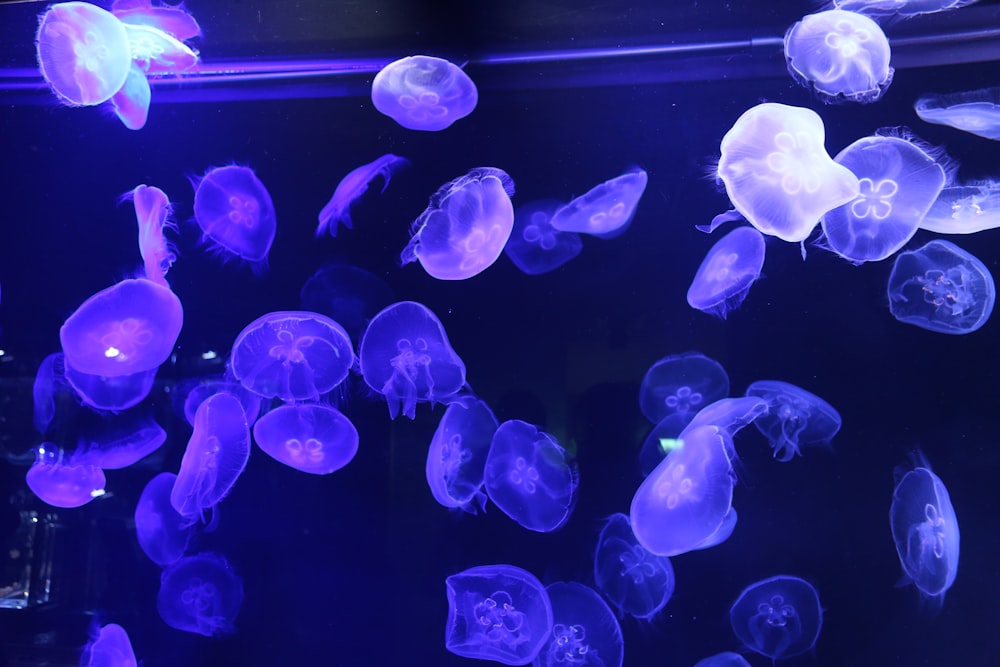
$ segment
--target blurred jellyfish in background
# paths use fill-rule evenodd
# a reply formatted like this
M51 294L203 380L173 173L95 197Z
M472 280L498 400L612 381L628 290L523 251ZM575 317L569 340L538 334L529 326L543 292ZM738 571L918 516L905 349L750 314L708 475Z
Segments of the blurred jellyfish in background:
M307 473L319 475L329 474L347 465L357 452L359 441L357 430L348 418L334 408L324 405L303 404L281 406L263 415L255 424L253 430L254 440L263 451L276 460L288 466Z
M842 419L837 410L823 399L802 388L786 382L771 380L759 380L752 383L746 390L747 397L757 397L767 402L767 411L759 415L754 421L758 429L768 440L774 452L774 458L785 463L801 453L803 446L828 445L842 425Z
M855 264L885 259L903 247L912 237L947 181L947 174L939 162L940 154L932 155L914 137L882 136L863 137L836 155L835 161L851 170L859 179L859 195L854 201L827 212L822 221L825 245L832 251Z
M748 661L744 657L737 653L727 651L704 658L694 665L694 667L751 667Z
M890 509L890 525L898 556L904 572L904 583L913 582L923 595L941 600L954 581L957 573L960 549L960 536L958 522L947 490L940 478L932 472L926 462L918 458L918 465L898 477Z
M894 71L890 64L891 51L888 39L875 21L859 13L835 9L808 15L791 26L784 37L784 50L789 72L795 80L805 87L812 89L823 102L834 103L847 101L865 104L878 100L888 88L892 80Z
M550 640L553 627L553 610L546 590L534 575L516 566L503 564L473 567L445 578L448 603L445 643L447 650L461 657L494 661L509 665L525 665L531 663Z
M627 516L618 512L609 517L599 535L594 560L594 577L598 588L611 602L620 615L626 614L639 619L650 619L663 609L672 596L675 588L675 580L673 568L669 558L652 554L637 541Z
M449 405L437 427L429 447L425 469L427 481L433 496L444 507L462 509L473 514L485 505L485 496L482 490L486 460L498 423L490 408L484 401L471 397Z
M215 394L224 392L233 395L239 400L245 411L248 423L252 423L256 421L261 408L261 396L248 390L235 380L227 379L222 375L190 379L179 382L175 387L173 394L180 402L179 408L175 403L175 412L187 421L189 425L194 426L196 411L203 401Z
M514 193L514 182L505 171L483 166L443 185L430 199L429 205L411 226L411 239L400 255L402 265L418 261L430 276L443 280L463 280L476 275L492 265L503 251L513 229L514 213L510 198Z
M921 229L943 234L969 234L1000 227L1000 181L992 180L981 180L952 185L944 188L919 225Z
M560 231L552 227L551 220L554 213L564 207L564 203L557 200L540 200L522 205L514 211L514 221L512 231L504 251L514 264L526 275L537 275L553 271L576 257L582 251L582 241L577 233Z
M224 557L218 554L207 552L182 558L171 565L162 572L157 604L159 615L166 624L176 629L199 634L209 637L218 637L236 632L234 622L240 610L244 597L242 581Z
M136 405L146 398L152 389L157 371L155 368L123 376L108 377L83 373L64 363L64 377L83 403L95 409L116 412L127 409Z
M359 267L348 264L331 264L321 268L304 283L300 291L300 304L303 309L323 314L338 322L350 336L351 340L359 340L367 325L375 315L395 300L394 292L383 279Z
M915 250L902 253L897 256L888 283L889 309L896 319L931 331L959 335L974 332L984 325L992 313L995 300L995 284L991 273L978 258L948 241L934 240Z
M463 361L452 348L440 320L427 307L415 302L404 301L390 305L375 316L362 336L358 350L361 371L368 386L386 398L391 419L402 414L413 420L417 402L450 402L465 384L466 369Z
M352 204L366 192L371 181L375 178L381 176L383 180L382 194L388 186L392 175L411 163L406 159L392 154L386 154L371 162L360 166L347 174L338 184L332 197L319 213L319 223L316 230L317 238L327 231L333 237L337 237L338 227L342 224L348 229L354 229L350 213Z
M148 482L141 493L134 514L136 537L141 549L152 561L161 567L165 567L179 560L187 550L194 531L194 524L177 512L170 503L170 494L178 476L169 472L162 472Z
M745 647L775 661L790 658L806 652L813 648L822 628L823 612L818 595L814 587L799 577L780 575L753 583L743 591L730 609L730 619L734 633Z
M83 650L80 662L81 667L134 667L138 664L128 635L122 626L115 624L108 624L101 627L86 645Z
M418 55L403 58L385 65L373 79L371 97L375 108L383 114L392 118L402 127L413 130L436 131L443 130L459 119L468 115L475 109L478 99L478 94L475 84L461 68L446 60L434 57Z
M554 667L558 665L588 665L606 667L622 667L624 655L624 643L620 626L612 611L600 596L592 589L577 582L556 582L546 587L552 609L553 622L551 638L531 664L535 667Z
M554 213L549 222L554 229L565 232L585 233L608 239L618 236L626 230L634 217L637 206L647 184L648 178L644 170L639 169L621 175L594 187L586 193L574 199Z
M836 8L861 13L872 16L890 18L895 17L906 18L923 14L935 13L954 9L973 4L979 0L833 0L833 4Z
M195 190L194 207L195 219L203 234L203 242L209 243L212 251L230 259L240 259L248 263L254 271L259 273L266 268L268 254L276 233L276 219L274 206L269 193L264 185L250 168L236 165L210 168L203 177L191 179Z
M55 444L46 441L36 448L36 459L26 474L26 483L30 490L40 499L50 505L63 508L72 508L79 507L104 494L106 479L102 469L91 463L78 463Z
M921 119L927 122L944 125L992 140L1000 140L1000 86L972 91L948 94L926 94L920 97L914 105L914 110Z
M825 130L821 118L813 110L774 103L763 103L745 111L721 141L721 156L717 172L736 211L761 232L791 242L805 241L825 212L856 199L859 193L858 179L850 170L834 162L824 148ZM708 231L731 217L724 214L713 221Z
M728 312L739 308L749 292L751 286L760 276L765 256L765 245L763 236L754 227L742 226L729 233L712 246L699 267L687 293L688 304L692 307L726 320Z
M75 462L94 464L105 470L125 468L135 464L155 452L166 442L167 434L151 415L145 412L130 411L111 420L103 419L89 421L84 419L79 428L76 451L73 456Z
M53 353L46 356L40 364L33 383L33 423L37 432L43 435L47 434L55 419L57 411L57 400L60 396L71 393L64 377L63 353Z
M723 367L716 361L698 352L688 352L667 356L654 363L647 371L640 386L639 403L643 415L651 422L658 423L668 416L675 413L688 416L684 426L700 410L707 405L728 395L730 385L728 376Z
M679 437L687 426L691 418L690 414L673 413L666 416L651 429L644 440L639 452L638 461L642 476L648 476L670 452L680 444Z

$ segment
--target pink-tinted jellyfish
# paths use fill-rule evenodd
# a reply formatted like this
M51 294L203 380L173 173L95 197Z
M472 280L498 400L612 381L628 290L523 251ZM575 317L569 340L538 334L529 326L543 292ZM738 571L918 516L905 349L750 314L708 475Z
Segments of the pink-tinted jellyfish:
M77 441L77 449L73 456L74 462L97 465L105 470L125 468L134 464L158 450L166 441L167 436L165 430L148 414L136 414L133 410L110 421L102 419L97 426L80 425Z
M554 213L566 205L558 200L542 200L525 204L515 210L512 231L504 251L514 264L526 275L536 275L553 271L576 257L582 250L583 243L578 233L557 230L550 224Z
M476 503L482 507L485 497L482 491L485 463L498 423L487 403L475 398L469 398L449 406L440 421L430 444L425 468L426 478L433 496L443 507L460 508L471 513L476 513Z
M848 169L834 162L824 147L825 131L821 117L810 109L774 103L763 103L745 111L721 141L721 156L717 172L735 209L763 233L796 243L804 240L827 211L853 200L859 195L858 178Z
M560 231L584 233L606 238L614 238L625 231L633 218L639 201L645 189L648 179L646 172L640 169L623 174L599 185L573 200L555 212L550 221L552 227Z
M914 110L921 119L927 122L944 125L992 140L1000 140L1000 87L949 94L926 94L920 97L914 105Z
M121 201L131 201L134 207L138 226L138 241L141 255L143 259L145 277L164 286L168 285L164 277L176 259L176 249L165 237L165 229L176 231L176 224L171 220L172 207L166 194L159 188L142 184L122 196Z
M475 109L478 99L478 94L475 84L459 67L444 59L422 55L406 57L388 64L379 71L372 83L372 101L377 110L393 119L404 128L416 130L437 131L445 129L457 120L468 115Z
M183 310L179 299L169 288L145 278L125 280L90 297L66 320L59 332L66 364L83 373L108 377L124 376L154 369L163 363L170 356L183 322Z
M418 261L431 276L444 280L462 280L478 274L493 264L502 252L511 234L514 218L513 208L510 198L514 193L514 183L508 174L500 169L485 167L472 170L467 174L444 185L431 197L428 206L411 227L412 238L400 255L402 264Z
M96 105L109 100L125 83L132 62L125 27L110 13L92 4L84 2L67 2L52 5L41 17L37 37L37 56L42 75L62 102L70 106Z
M261 402L261 396L248 390L239 383L219 375L188 380L181 383L175 388L175 396L180 396L184 403L178 407L175 403L175 411L187 421L193 427L198 407L208 398L218 393L225 392L235 396L242 404L249 424L255 422L260 412Z
M144 488L138 500L134 514L136 537L143 552L154 562L161 567L165 567L179 560L187 549L194 531L194 525L189 520L177 513L170 503L170 495L176 480L176 475L168 472L162 472L150 480Z
M136 667L138 663L127 633L122 626L115 624L108 624L99 628L95 637L84 647L80 662L81 667Z
M710 249L699 267L687 293L687 302L694 308L726 320L728 312L739 308L749 292L751 286L760 276L765 256L765 244L763 236L753 227L743 226L737 228L722 238Z
M277 397L287 401L314 400L330 391L344 380L354 363L354 354L349 336L340 325L324 315L306 311L280 311L267 314L248 324L234 341L230 365L234 376L247 389L265 398Z
M151 90L146 76L138 66L133 63L130 68L125 83L110 99L116 115L125 127L132 130L142 129L146 125L151 99Z
M147 397L152 389L157 371L155 368L127 375L111 377L82 373L70 365L64 363L64 377L83 403L95 409L115 412L127 409L139 403Z
M172 73L177 74L194 67L198 61L198 53L178 39L158 28L147 25L124 23L128 37L130 50L133 62L143 73L151 75Z
M26 475L26 484L36 496L48 504L56 507L67 508L79 507L104 494L106 479L101 468L90 463L76 463L71 456L67 457L62 449L51 443L45 442L36 449L36 461L29 469Z
M347 229L354 229L350 213L351 206L366 192L371 181L375 178L381 176L383 180L382 192L384 193L394 173L410 164L407 159L391 154L386 154L373 161L356 168L347 174L338 184L331 198L319 213L319 223L316 230L316 237L320 236L325 232L329 232L330 236L336 237L339 225L343 224Z
M155 8L150 0L114 0L111 7L111 11L119 20L128 25L142 25L152 27L171 35L180 41L185 41L201 34L201 29L194 17L181 6L158 4Z
M239 613L244 597L242 580L223 556L208 551L179 559L162 572L159 592L157 598L157 609L162 620L169 626L179 630L200 634L209 637L217 637L233 633L235 629L234 622Z
M218 252L247 261L257 270L265 266L268 254L276 233L276 220L274 206L268 191L250 168L236 165L211 168L204 176L193 182L195 188L194 211L196 220L203 233L204 238L211 241Z
M277 461L303 472L319 475L329 474L347 465L356 454L359 442L357 430L348 418L331 406L315 404L281 406L267 413L256 422L253 431L254 440L262 450Z
M791 26L784 37L784 50L789 72L800 84L815 91L822 101L832 103L845 101L867 103L877 101L888 88L892 80L894 71L890 64L891 53L888 39L875 21L861 14L835 9L808 15Z

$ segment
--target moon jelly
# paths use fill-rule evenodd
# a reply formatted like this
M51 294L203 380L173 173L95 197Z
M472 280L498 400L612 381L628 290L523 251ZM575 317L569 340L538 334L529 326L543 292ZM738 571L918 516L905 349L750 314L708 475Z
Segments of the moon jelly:
M115 624L108 624L101 627L95 637L84 647L80 663L81 667L134 667L138 664L128 635L122 626Z
M833 5L838 8L879 17L908 17L950 10L973 4L979 0L834 0Z
M78 427L77 449L73 457L75 462L94 464L105 470L126 468L138 462L159 449L166 441L167 435L163 428L151 417L145 414L137 414L132 412L117 416L112 422L102 419L97 427L82 425Z
M622 667L624 654L624 643L619 623L608 606L593 589L575 582L556 582L546 587L552 609L553 625L550 639L532 663L534 667L553 667L557 665L591 665L603 667Z
M805 653L813 648L822 628L823 614L818 595L813 586L799 577L780 575L753 583L743 591L730 610L730 620L735 634L747 648L774 660L786 659Z
M443 185L431 198L428 206L411 226L411 239L400 255L402 264L419 261L430 276L444 280L462 280L478 274L494 263L501 253L510 236L513 226L514 214L510 198L514 193L514 183L507 173L499 169L485 167L472 170L467 174Z
M50 505L63 508L73 508L81 506L104 494L106 480L102 469L90 463L77 463L71 456L68 460L63 451L51 443L43 443L36 451L36 460L26 474L26 483L30 490L39 498Z
M902 253L897 257L889 278L888 289L890 311L897 320L932 331L956 335L970 333L982 327L991 315L995 300L995 285L991 273L979 259L950 242L942 240L934 240L916 250Z
M77 394L82 402L98 410L119 411L134 406L146 398L152 389L157 370L156 368L124 376L106 377L81 373L68 364L64 364L64 377Z
M804 240L827 211L853 200L859 195L858 179L850 170L834 162L824 148L825 132L822 120L813 110L774 103L764 103L751 108L740 117L722 140L718 174L735 209L763 233L796 243Z
M140 68L133 63L130 67L125 83L111 98L111 102L116 115L126 128L132 130L142 129L146 125L151 99L151 90L146 76Z
M287 401L313 400L330 391L344 380L354 362L354 355L350 338L341 326L326 316L306 311L280 311L266 314L247 325L235 340L230 361L233 374L245 388L265 398L277 397Z
M714 426L727 433L730 437L734 436L737 432L769 411L768 401L763 398L751 396L720 399L706 406L697 413L687 426L690 430L699 426L708 425Z
M760 432L768 439L773 450L775 459L786 462L801 454L801 447L808 445L827 445L840 429L842 422L840 414L828 403L811 392L789 383L775 380L760 380L752 383L746 390L747 397L759 397L767 402L768 410L756 418L754 422Z
M53 5L42 15L37 34L37 55L42 75L62 102L70 106L96 105L108 100L125 84L131 64L131 59L125 26L110 13L92 4L83 2L67 2Z
M379 71L372 81L372 102L379 112L394 119L399 125L411 130L437 131L445 129L457 120L470 114L477 106L478 94L475 84L459 67L444 59L420 55L403 58L388 64Z
M209 637L218 637L235 631L234 622L240 610L244 597L242 581L224 557L214 553L206 552L180 559L162 572L157 604L159 615L166 624L176 629L199 634Z
M679 354L667 356L654 363L647 371L640 386L639 403L643 415L653 423L658 423L669 415L676 413L689 416L688 421L705 406L729 394L729 377L719 363L698 352L687 352Z
M107 377L119 377L157 368L170 356L182 325L183 313L180 301L170 289L145 278L124 280L91 296L66 320L60 330L60 338L67 365L82 373Z
M177 74L193 68L198 63L198 53L169 33L149 25L123 23L127 33L130 52L133 62L141 72L152 75L169 73Z
M728 652L723 652L703 659L694 665L694 667L751 667L750 663L738 653Z
M456 394L465 384L466 369L464 363L451 347L442 323L427 307L415 302L404 301L390 305L375 316L362 336L359 346L359 356L361 372L368 386L385 397L391 418L395 419L401 413L413 420L417 402L441 402Z
M468 569L445 578L448 607L445 643L447 650L461 657L495 661L508 665L525 665L533 661L549 640L553 627L553 614L548 594L535 576L520 568L510 565L487 565Z
M633 218L639 201L645 189L648 179L645 171L640 169L616 177L593 188L556 211L549 222L554 229L566 232L586 233L604 238L614 238L625 231Z
M425 470L427 482L434 497L444 507L459 508L475 514L474 500L481 505L485 499L482 492L486 459L495 433L498 427L498 422L486 403L478 399L473 398L451 404L445 412L435 432L429 448Z
M321 268L304 283L300 291L300 302L303 309L324 314L339 323L353 340L359 340L366 326L376 314L395 300L394 293L385 281L366 270L349 264L331 264Z
M352 460L358 449L358 433L351 421L336 409L325 405L285 405L272 410L259 419L253 429L254 440L263 451L276 460L300 471L318 475L329 474L345 466Z
M203 233L203 238L212 241L215 249L222 254L243 259L259 270L266 266L267 257L276 232L276 220L274 207L268 191L250 168L234 165L211 168L204 176L193 183L195 190L194 208L195 218Z
M674 572L669 558L652 554L637 541L627 515L618 513L609 517L599 535L594 560L594 577L599 590L611 601L620 614L626 614L641 619L652 619L667 603L673 594L675 586Z
M175 411L187 421L189 425L194 426L196 412L201 403L214 394L225 392L235 396L240 402L244 409L249 424L255 422L260 411L261 403L261 397L257 394L247 390L242 384L225 379L222 375L218 375L187 380L177 385L174 391L174 396L183 399L183 405L178 409L175 403Z
M913 106L918 116L926 122L945 125L989 139L1000 140L1000 87L990 88L944 95L938 94L927 94L920 97Z
M145 277L163 286L167 285L165 275L176 259L176 251L172 244L167 241L164 234L165 229L176 230L176 226L171 220L172 207L166 194L159 188L142 184L123 196L122 201L128 200L132 201L137 219L139 234L138 238L140 251L144 264Z
M573 232L565 232L555 229L550 222L554 213L565 205L556 200L543 200L528 203L515 209L512 231L504 251L514 264L526 275L537 275L552 271L567 263L578 255L582 249L582 242L579 235Z
M691 307L716 316L725 320L729 311L739 308L753 283L759 278L765 257L765 243L762 235L755 228L744 226L735 229L712 246L699 267L687 293L687 301Z
M835 9L808 15L791 26L784 37L784 50L789 72L795 80L805 87L811 89L826 103L849 101L865 104L878 100L888 88L892 80L894 71L890 64L891 53L888 39L875 21L861 14Z
M320 236L325 232L329 232L330 236L336 237L339 225L343 224L347 229L353 229L350 211L352 204L366 192L371 181L380 175L383 180L382 192L384 193L393 173L411 164L407 159L391 154L386 154L373 161L356 168L346 175L338 184L332 197L320 212L316 236Z
M973 181L944 188L941 193L919 225L922 229L943 234L969 234L1000 227L1000 181L985 180Z
M954 581L958 568L960 548L960 536L958 522L947 490L940 478L927 467L920 466L908 471L900 478L894 491L890 511L890 525L898 556L906 577L926 596L941 598Z
M150 480L143 489L136 506L134 517L137 540L143 552L154 562L161 567L165 567L179 560L187 549L193 532L193 524L176 512L170 502L170 495L177 476L168 472L162 472Z
M202 30L192 15L179 6L163 5L153 7L151 0L113 0L111 11L119 20L128 25L144 25L156 28L173 36L177 39L184 41L200 35Z

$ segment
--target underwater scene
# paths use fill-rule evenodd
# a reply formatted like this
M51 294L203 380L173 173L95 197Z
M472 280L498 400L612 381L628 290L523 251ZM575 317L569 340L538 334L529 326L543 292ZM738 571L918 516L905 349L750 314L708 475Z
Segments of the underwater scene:
M1000 444L1000 323L993 317L1000 245L1000 0L794 0L734 3L721 0L510 0L493 4L452 0L106 0L0 2L0 142L4 148L0 265L0 665L105 667L578 665L610 667L985 666L1000 665Z

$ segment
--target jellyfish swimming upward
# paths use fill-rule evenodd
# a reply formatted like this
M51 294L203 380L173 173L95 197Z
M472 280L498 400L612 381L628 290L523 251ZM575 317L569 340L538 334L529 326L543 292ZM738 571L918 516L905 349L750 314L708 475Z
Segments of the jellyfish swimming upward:
M418 55L408 57L389 63L378 72L372 83L372 101L377 110L393 119L402 127L413 130L438 131L445 129L474 110L478 100L478 92L472 80L461 68L446 60L429 56Z

